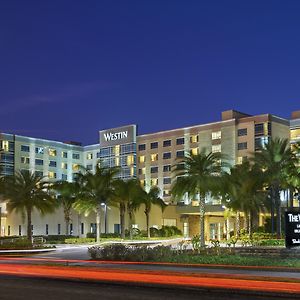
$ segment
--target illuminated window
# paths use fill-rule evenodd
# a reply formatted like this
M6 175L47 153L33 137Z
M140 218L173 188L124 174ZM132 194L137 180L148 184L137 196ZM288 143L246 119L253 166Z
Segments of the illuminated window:
M143 188L145 185L145 180L140 180L140 183Z
M200 140L199 139L198 135L191 135L190 138L190 143L196 143Z
M221 144L217 145L212 145L212 153L222 152L221 151Z
M132 155L128 155L127 158L127 166L133 165L134 163L134 156Z
M79 164L73 164L72 167L73 171L78 171L79 169Z
M9 151L9 142L7 141L2 141L2 149L5 151Z
M216 131L218 132L212 132L212 140L221 139L221 131Z
M53 156L51 157L56 156L57 152L56 149L50 148L49 148L48 152L49 156Z
M86 158L89 160L93 159L93 153L87 153Z
M120 154L120 145L116 145L113 149L113 153L117 156L121 155Z
M238 157L237 158L237 164L242 164L243 162L243 158L244 157L240 156Z
M198 152L198 148L192 148L191 151L191 155L198 155L199 151Z
M130 175L132 178L135 174L134 173L134 167L131 167L130 170Z
M142 163L146 162L145 161L145 156L140 156L139 158L139 162Z
M61 154L62 158L67 158L68 157L68 153L64 151L62 151Z
M158 160L158 155L156 152L155 154L151 154L151 161L153 162Z
M166 197L170 196L170 191L168 190L164 190L163 192L163 196Z
M49 172L48 175L49 179L55 179L56 177L56 173L54 172Z
M21 163L25 164L29 164L30 160L29 157L21 157Z
M116 156L118 157L115 157L115 166L120 166L120 157Z
M68 167L67 163L62 162L61 165L62 170L63 169L67 169Z
M158 184L158 178L152 178L151 181L151 186L157 186Z
M295 129L291 130L291 136L290 136L292 140L296 139L300 139L300 129Z
M139 175L145 175L146 170L145 166L144 168L140 168L138 172L139 172Z

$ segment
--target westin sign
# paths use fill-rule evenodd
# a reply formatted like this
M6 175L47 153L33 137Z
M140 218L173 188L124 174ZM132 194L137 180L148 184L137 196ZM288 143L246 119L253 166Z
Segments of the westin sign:
M128 125L130 126L126 126L100 131L100 147L107 147L122 144L132 143L136 142L136 125Z

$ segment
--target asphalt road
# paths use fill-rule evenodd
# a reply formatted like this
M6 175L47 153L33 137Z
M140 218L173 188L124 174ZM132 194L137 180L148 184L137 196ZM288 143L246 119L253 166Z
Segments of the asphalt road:
M0 300L20 300L28 299L33 300L38 299L55 300L59 299L68 300L84 300L107 299L144 300L157 299L161 300L180 299L199 300L228 299L232 300L243 299L248 300L277 299L296 299L294 298L281 298L278 296L274 297L236 294L234 291L227 292L221 292L204 290L161 288L132 286L96 283L60 280L5 276L0 275Z

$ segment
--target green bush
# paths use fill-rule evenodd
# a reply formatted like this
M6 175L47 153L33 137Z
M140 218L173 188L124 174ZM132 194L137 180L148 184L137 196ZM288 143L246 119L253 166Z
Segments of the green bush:
M18 238L16 239L12 239L11 241L7 240L3 243L0 244L0 249L32 249L33 247L31 242L26 238ZM3 242L2 240L1 242Z
M159 229L155 228L156 227L151 227L150 230L150 236L153 237L159 237L160 233Z
M95 239L93 238L67 238L69 239L65 239L65 243L68 244L79 244L90 243L95 242Z
M182 235L182 231L180 230L175 226L162 226L161 230L160 228L159 231L159 236L164 237L169 237L178 235Z
M101 233L101 238L120 238L120 234L118 233ZM94 238L95 240L96 236L96 233L92 233L90 232L86 234L86 238Z

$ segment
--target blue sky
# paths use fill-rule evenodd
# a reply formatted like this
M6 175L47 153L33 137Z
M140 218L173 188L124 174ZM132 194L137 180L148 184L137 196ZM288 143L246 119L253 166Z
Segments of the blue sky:
M172 0L132 1L68 0L34 1L0 1L0 131L59 140L77 140L87 144L97 142L99 129L114 127L134 123L138 124L139 134L203 123L220 120L221 111L233 108L250 114L271 113L288 118L291 112L300 108L300 1L285 0L235 1L178 1Z

